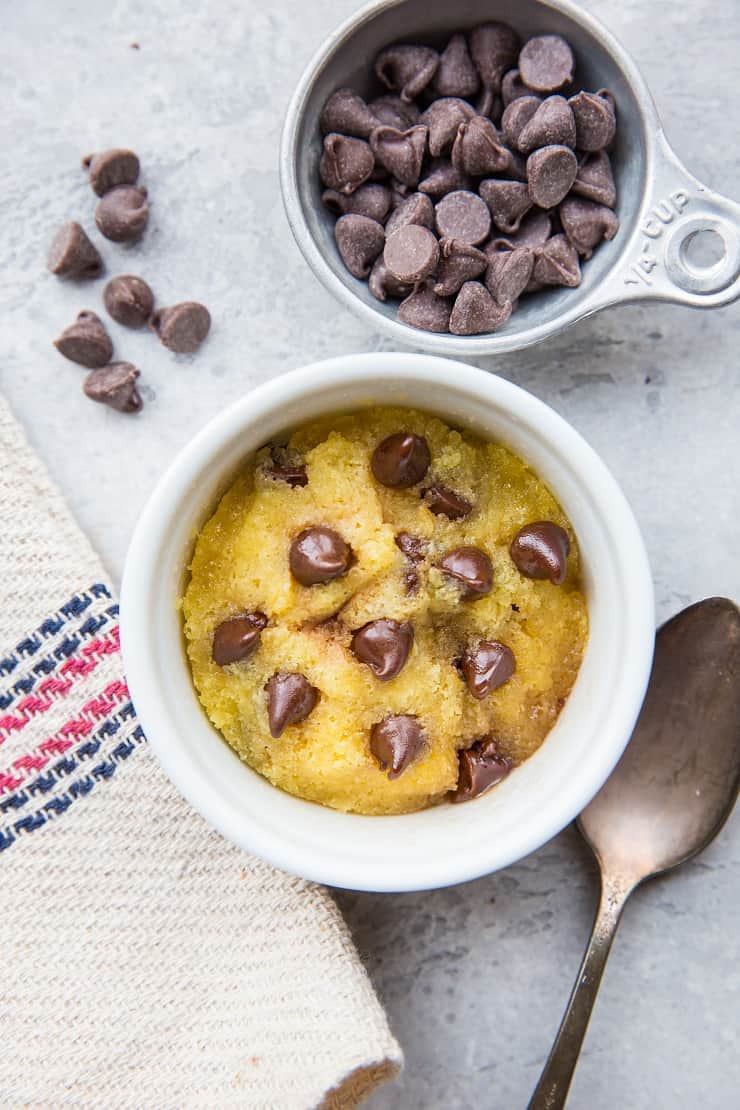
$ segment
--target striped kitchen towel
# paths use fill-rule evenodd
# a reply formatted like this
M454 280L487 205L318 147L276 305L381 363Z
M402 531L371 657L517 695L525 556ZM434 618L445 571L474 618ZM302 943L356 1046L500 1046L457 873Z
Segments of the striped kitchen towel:
M230 845L188 808L152 758L129 697L119 651L117 602L106 573L0 398L0 874L2 898L0 905L0 1106L5 1107L243 1107L269 1110L352 1107L399 1070L402 1057L336 908L326 890L274 870Z

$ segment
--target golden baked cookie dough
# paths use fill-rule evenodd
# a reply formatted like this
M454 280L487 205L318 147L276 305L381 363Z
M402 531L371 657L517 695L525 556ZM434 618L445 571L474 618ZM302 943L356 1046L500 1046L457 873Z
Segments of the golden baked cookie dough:
M458 784L458 752L485 736L494 735L500 752L518 765L543 742L575 680L587 637L587 609L579 584L579 554L571 526L547 488L524 463L505 448L452 429L433 416L409 409L375 408L314 423L297 431L289 441L289 457L304 462L306 484L292 484L275 475L269 447L244 467L197 538L183 608L187 649L198 694L209 718L243 760L281 790L340 810L368 814L400 814L438 803ZM352 547L353 562L346 574L326 584L301 586L288 569L291 543L301 530L317 526L332 528ZM533 521L553 521L568 532L571 546L563 585L524 576L516 567L508 549L519 529ZM406 663L396 677L383 683L349 650L353 632L381 617L413 623L414 641ZM403 430L425 437L432 459L427 475L411 488L386 488L374 478L370 460L380 441ZM371 728L389 714L415 715L423 729L426 747L398 777L390 778L369 748ZM483 639L509 646L516 662L515 675L481 701L472 697L459 670L459 658ZM319 696L305 720L287 726L279 737L270 736L266 686L272 675L303 674ZM494 580L488 595L463 601L460 586L436 565L447 551L470 544L488 553ZM247 613L264 614L268 622L255 636L259 646L247 660L219 667L212 659L214 632L223 620ZM421 491L436 482L447 486L473 504L471 515L455 521L431 511ZM422 540L427 552L422 563L412 564L396 544L400 532Z

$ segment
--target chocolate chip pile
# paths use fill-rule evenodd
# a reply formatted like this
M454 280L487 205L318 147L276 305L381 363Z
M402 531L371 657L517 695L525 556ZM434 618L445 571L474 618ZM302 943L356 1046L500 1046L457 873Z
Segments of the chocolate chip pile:
M405 429L388 436L375 446L369 465L376 481L388 490L407 491L410 498L421 498L433 514L458 522L473 513L475 506L462 495L440 483L424 483L433 459L426 438ZM356 561L350 544L336 529L315 523L295 533L288 548L288 564L293 580L307 589L335 581L347 574ZM408 661L415 640L414 621L379 617L352 631L348 650L381 684L396 679ZM567 532L553 521L535 521L520 528L509 546L509 556L521 575L562 585L565 580L570 543ZM412 713L389 713L370 726L367 745L381 772L396 780L428 749L424 722ZM479 702L508 681L516 671L516 659L510 646L495 640L475 638L453 662L471 697ZM306 721L318 704L322 694L302 672L283 670L270 675L264 687L270 736L278 739L287 727ZM514 766L512 759L500 752L494 735L475 738L459 754L458 784L450 799L457 802L473 799L503 779ZM472 604L489 593L494 585L491 557L479 547L466 544L445 550L434 565L456 589L460 604ZM264 612L257 610L231 616L216 626L211 643L211 659L219 668L246 662L259 650L261 633L272 623ZM405 581L408 594L417 590L417 566L427 558L426 542L401 531L395 541L410 565ZM270 476L295 488L307 485L306 469L299 461L283 457L273 449Z
M141 372L129 362L112 361L113 344L102 320L93 312L84 309L53 343L65 358L91 369L82 387L89 398L124 413L137 413L143 408L143 402L136 384ZM132 150L113 149L85 157L81 165L88 170L91 189L100 198L95 211L95 222L103 237L118 243L135 243L143 234L150 216L147 189L136 185L140 170L139 158ZM108 313L117 323L130 328L140 328L148 324L165 347L177 353L195 352L210 330L210 315L205 306L195 302L185 302L154 311L154 295L148 284L140 277L126 274L112 278L103 289L103 302ZM105 268L101 255L80 224L74 221L64 224L54 237L47 260L48 269L60 278L82 281L99 277Z
M580 91L574 86L575 60L569 44L558 35L538 35L521 44L513 28L501 23L488 23L452 36L441 54L426 45L392 44L378 54L373 68L383 93L367 102L350 88L340 88L329 97L319 118L324 144L319 168L323 202L336 217L335 236L340 255L352 275L367 282L377 300L400 299L398 315L404 323L427 331L465 335L493 332L508 320L521 296L552 286L577 287L581 281L581 264L603 240L612 240L617 233L616 192L609 155L616 131L615 101L610 91Z

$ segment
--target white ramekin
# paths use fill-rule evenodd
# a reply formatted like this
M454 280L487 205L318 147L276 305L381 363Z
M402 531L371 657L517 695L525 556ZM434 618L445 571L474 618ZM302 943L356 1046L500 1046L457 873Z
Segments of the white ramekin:
M168 775L191 804L230 840L288 872L336 886L379 892L433 888L468 880L506 866L542 845L575 817L605 781L629 739L649 678L654 640L654 615L651 577L643 540L630 508L610 472L578 433L544 403L507 381L461 363L422 354L380 353L349 355L321 362L282 376L248 394L209 423L174 460L143 511L129 549L122 590L121 617L124 662L133 700L149 741ZM540 750L491 793L464 805L444 805L411 815L378 818L342 814L283 793L244 765L210 724L197 699L189 674L178 607L195 536L238 467L260 446L300 424L329 413L387 404L415 406L511 447L546 481L572 522L580 544L590 619L589 641L579 676L560 718Z

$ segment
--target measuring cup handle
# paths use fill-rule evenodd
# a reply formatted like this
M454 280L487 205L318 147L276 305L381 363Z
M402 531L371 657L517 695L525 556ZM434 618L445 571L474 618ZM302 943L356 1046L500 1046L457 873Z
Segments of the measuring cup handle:
M630 301L655 299L703 308L718 307L740 298L740 204L715 192L697 180L682 164L660 130L649 153L649 172L651 183L641 209L637 225L617 267L600 287L594 308ZM689 259L687 248L693 236L706 231L715 232L722 242L723 255L708 267L700 267Z

